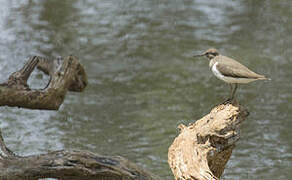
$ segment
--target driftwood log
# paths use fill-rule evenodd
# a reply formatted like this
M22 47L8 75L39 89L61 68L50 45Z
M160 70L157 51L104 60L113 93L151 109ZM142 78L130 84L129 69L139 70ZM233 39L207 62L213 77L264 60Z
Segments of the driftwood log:
M84 151L66 151L64 150L56 151L45 154L22 157L16 155L6 147L2 137L1 130L0 133L0 180L36 180L40 178L55 178L65 180L95 180L99 179L106 180L159 180L159 177L156 176L138 167L138 166L124 158L119 156L113 157L106 156Z
M187 126L183 125L179 125L180 133L169 148L168 159L169 164L176 180L216 180L220 178L235 146L235 142L239 140L239 125L244 120L248 113L244 108L235 103L226 103L219 105L212 109L210 113L201 119ZM61 150L38 155L33 155L24 157L16 155L6 146L0 129L0 179L7 180L33 180L41 178L55 178L65 180L89 180L93 179L126 180L156 180L161 179L124 158L117 156L116 157L104 156L98 154L85 151L71 151ZM26 63L22 69L12 74L5 83L0 84L0 106L20 107L34 109L41 109L58 110L60 106L63 102L67 91L75 91L79 92L83 91L87 84L87 78L83 67L74 56L69 56L64 59L60 58L51 61L40 57L34 56ZM47 86L43 89L32 89L27 85L27 81L31 73L36 67L50 76L50 80Z
M75 91L79 92L83 91L87 84L87 79L86 74L83 67L74 56L69 56L64 59L60 58L53 60L49 60L38 56L34 56L25 64L23 68L18 71L11 74L7 81L1 84L0 85L0 106L22 107L32 109L37 109L58 110L60 106L63 102L67 91ZM43 89L32 89L28 86L27 81L30 75L36 66L42 71L51 76L48 86Z
M176 137L172 145L170 146L168 154L168 161L176 180L215 180L219 179L223 172L226 164L230 157L233 149L235 146L235 142L239 140L239 126L244 119L248 116L248 112L241 106L237 104L225 103L226 104L221 104L213 108L210 113L205 116L201 119L187 126L183 125L179 125L180 133L178 137Z

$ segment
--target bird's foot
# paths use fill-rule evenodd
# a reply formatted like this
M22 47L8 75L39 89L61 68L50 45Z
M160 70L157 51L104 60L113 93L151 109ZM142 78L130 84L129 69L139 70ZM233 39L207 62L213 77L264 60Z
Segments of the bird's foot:
M230 98L227 99L221 103L224 104L224 105L232 103L231 101L233 100Z
M236 104L237 102L235 98L229 98L227 99L220 104L223 104L225 105L230 104Z

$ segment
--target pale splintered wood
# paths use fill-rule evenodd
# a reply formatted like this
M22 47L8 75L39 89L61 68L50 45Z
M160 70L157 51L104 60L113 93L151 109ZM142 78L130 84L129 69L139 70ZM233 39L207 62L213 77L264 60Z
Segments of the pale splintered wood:
M201 119L187 126L183 125L179 125L180 133L175 139L169 149L168 156L168 162L174 175L176 180L215 180L219 179L223 172L226 164L231 156L232 150L235 146L235 142L239 140L239 126L249 113L237 104L227 103L229 104L221 104L213 108L210 113L205 116Z

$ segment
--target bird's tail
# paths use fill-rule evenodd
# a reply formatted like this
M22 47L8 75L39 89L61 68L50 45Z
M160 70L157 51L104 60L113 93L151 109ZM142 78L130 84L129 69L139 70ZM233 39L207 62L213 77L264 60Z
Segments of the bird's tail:
M265 77L261 77L257 79L260 80L266 80L271 81L273 79Z

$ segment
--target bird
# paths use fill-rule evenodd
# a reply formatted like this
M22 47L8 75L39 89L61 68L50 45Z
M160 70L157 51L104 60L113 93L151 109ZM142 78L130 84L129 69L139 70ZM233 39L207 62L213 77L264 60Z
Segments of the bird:
M219 79L229 84L230 86L230 97L226 101L233 100L234 96L239 84L244 84L259 80L271 80L271 79L264 76L256 73L251 70L237 61L231 58L224 56L219 53L217 49L211 48L200 54L192 56L195 57L199 57L204 56L208 58L209 62L209 67L215 76Z

